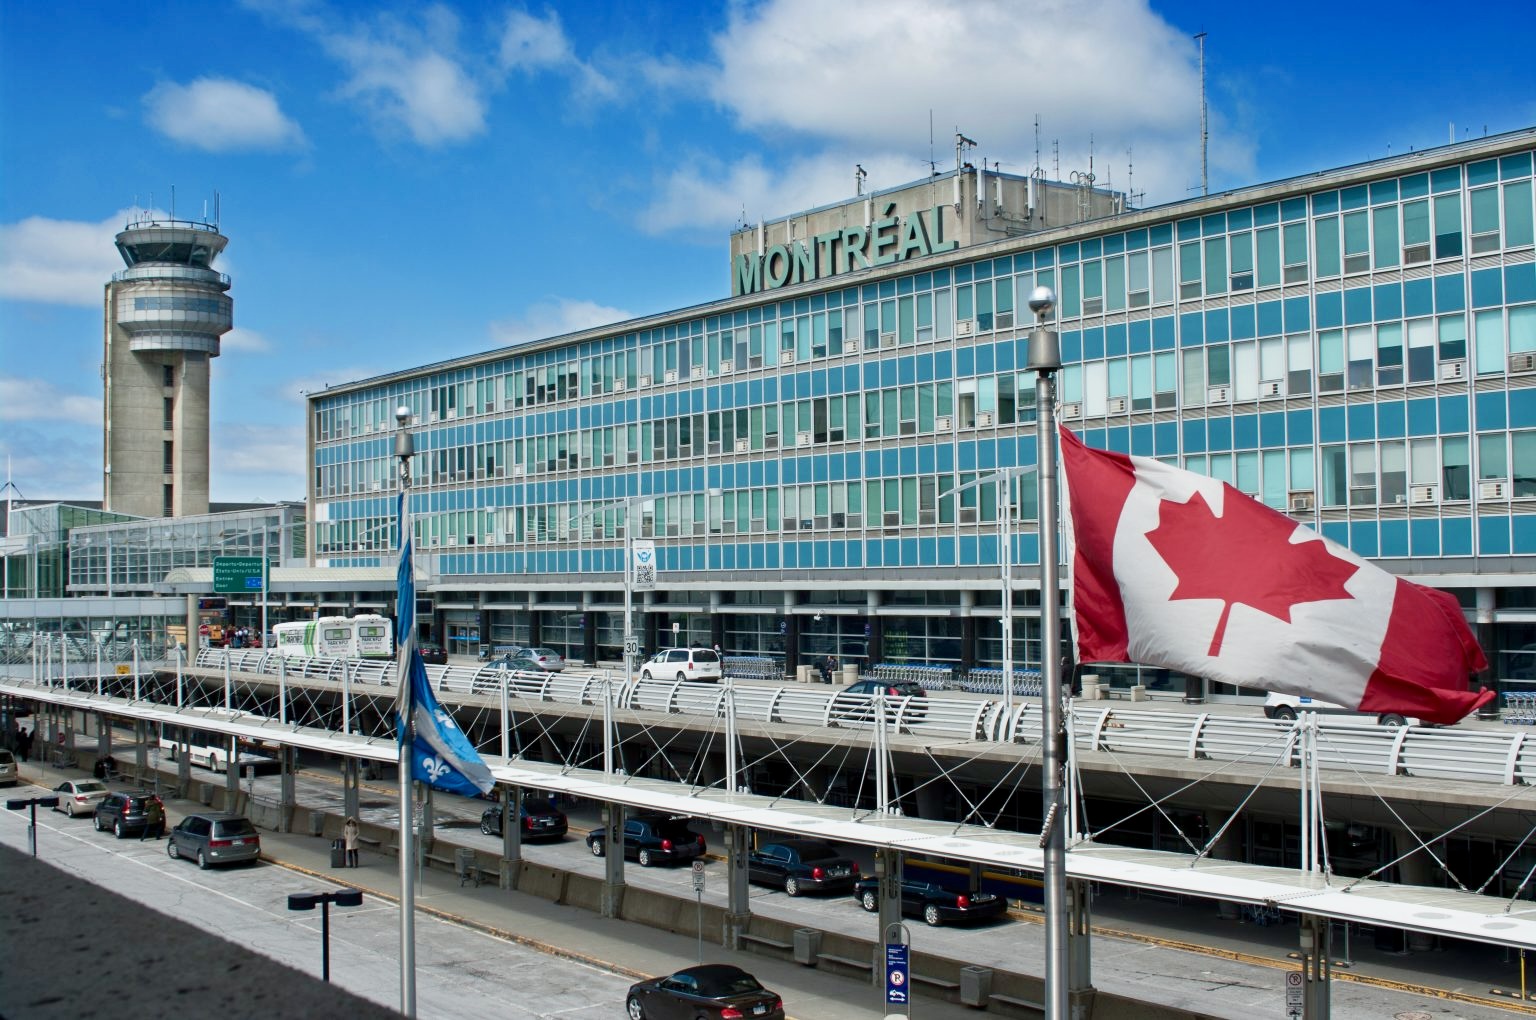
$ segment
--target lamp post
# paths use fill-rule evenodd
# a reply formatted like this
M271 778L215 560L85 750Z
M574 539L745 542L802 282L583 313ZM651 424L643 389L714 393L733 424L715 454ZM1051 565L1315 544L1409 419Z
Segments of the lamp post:
M1036 372L1037 446L1041 544L1042 804L1043 815L1041 845L1044 852L1045 962L1045 1014L1048 1020L1068 1020L1070 993L1067 891L1065 870L1065 819L1061 818L1065 790L1066 738L1062 700L1059 637L1059 555L1055 399L1055 376L1061 367L1059 335L1045 325L1055 306L1055 294L1043 285L1032 290L1028 303L1038 320L1028 339L1026 369Z
M9 799L5 806L11 810L30 810L30 816L28 828L32 854L33 858L37 857L36 846L36 810L39 805L52 808L58 805L59 799L56 795L38 797Z
M399 822L399 873L401 892L400 915L401 945L401 1014L410 1020L416 1016L416 997L414 951L414 877L412 870L415 844L411 757L414 734L413 713L403 710L398 752ZM401 404L396 411L395 455L398 462L398 490L401 503L399 543L402 557L410 538L406 503L411 483L410 462L414 452L413 437L407 428L411 418L411 409ZM408 658L402 655L399 679L403 706L410 706L404 694L409 681ZM397 619L406 611L396 605ZM409 617L414 627L414 604Z
M294 893L288 895L288 910L293 911L311 911L318 904L322 911L322 977L325 982L330 982L329 925L329 905L334 902L337 906L356 907L362 904L362 893L358 889L346 888L334 892Z

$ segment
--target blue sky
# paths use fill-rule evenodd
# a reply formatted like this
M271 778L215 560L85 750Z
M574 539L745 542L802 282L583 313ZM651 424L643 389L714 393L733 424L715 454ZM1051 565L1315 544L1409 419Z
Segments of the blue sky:
M1499 0L1454 10L1423 4L1151 4L1130 0L764 0L756 3L354 4L275 0L220 4L174 0L154 4L17 2L0 5L0 446L25 497L100 499L102 285L121 265L111 241L135 206L168 211L174 185L177 217L195 219L219 192L237 326L213 366L213 499L302 499L305 390L728 295L728 233L734 226L849 197L857 162L877 189L922 177L930 157L952 166L955 129L978 141L977 155L1024 174L1034 165L1037 114L1046 171L1058 142L1062 175L1087 166L1090 143L1099 180L1124 189L1130 164L1148 206L1196 195L1200 180L1198 51L1192 35L1205 31L1212 192L1536 124L1536 21L1527 2Z

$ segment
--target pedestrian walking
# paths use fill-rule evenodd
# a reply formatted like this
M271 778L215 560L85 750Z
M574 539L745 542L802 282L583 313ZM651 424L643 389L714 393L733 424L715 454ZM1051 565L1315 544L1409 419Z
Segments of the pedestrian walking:
M33 740L32 730L24 729L19 729L16 740L18 752L23 762L28 762Z
M355 868L359 866L358 847L360 832L360 826L355 818L349 816L345 821L343 828L343 837L346 856L346 863L348 867Z

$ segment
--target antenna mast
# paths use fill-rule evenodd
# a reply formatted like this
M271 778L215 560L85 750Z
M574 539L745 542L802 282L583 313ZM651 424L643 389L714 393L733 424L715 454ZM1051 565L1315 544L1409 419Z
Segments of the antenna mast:
M1206 33L1202 31L1194 37L1199 43L1200 63L1200 105L1201 127L1201 164L1202 172L1201 183L1202 195L1208 195L1208 129L1205 60L1205 45Z

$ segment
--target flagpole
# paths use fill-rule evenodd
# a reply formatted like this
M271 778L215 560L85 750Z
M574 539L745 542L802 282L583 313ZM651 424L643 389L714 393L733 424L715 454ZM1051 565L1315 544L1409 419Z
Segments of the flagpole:
M411 753L414 740L414 715L411 692L410 659L415 642L396 640L399 724L403 731L400 735L398 767L399 805L400 959L401 1015L409 1020L416 1018L414 947L415 854L416 844L413 813ZM398 460L398 538L401 555L405 557L410 537L410 526L407 502L411 482L410 459L413 454L413 438L406 428L410 419L410 408L401 405L396 412L397 426L395 454ZM403 593L409 596L409 606L397 596L396 619L402 622L400 637L407 638L414 632L416 607L413 584Z
M1041 285L1032 290L1028 303L1038 320L1029 336L1026 368L1036 373L1037 443L1041 564L1042 787L1042 822L1041 845L1044 853L1045 963L1044 1013L1048 1020L1068 1020L1070 995L1067 894L1065 872L1065 820L1061 816L1065 786L1065 734L1061 684L1059 594L1059 554L1055 396L1055 375L1061 366L1059 335L1045 326L1057 300L1050 289Z

